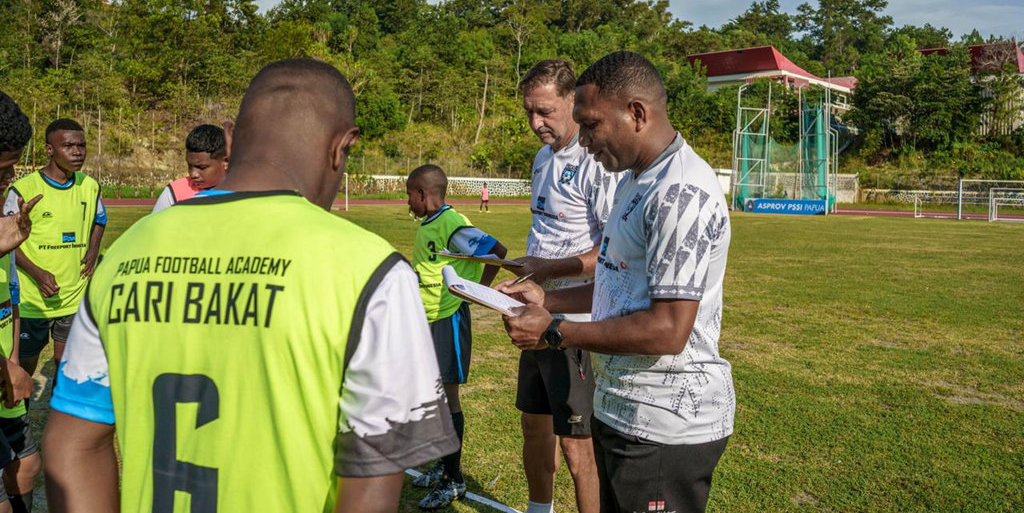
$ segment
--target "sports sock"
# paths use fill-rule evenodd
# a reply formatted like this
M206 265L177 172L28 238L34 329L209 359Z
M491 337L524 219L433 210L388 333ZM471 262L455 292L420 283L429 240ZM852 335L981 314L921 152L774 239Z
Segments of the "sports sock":
M553 503L540 503L529 501L527 509L524 513L554 513L553 507Z
M460 443L459 449L455 452L442 458L445 469L445 474L453 480L460 483L464 482L464 477L461 471L462 442L464 431L464 416L462 412L450 414Z
M31 513L33 506L33 491L30 490L24 494L18 495L8 495L12 507L13 513Z

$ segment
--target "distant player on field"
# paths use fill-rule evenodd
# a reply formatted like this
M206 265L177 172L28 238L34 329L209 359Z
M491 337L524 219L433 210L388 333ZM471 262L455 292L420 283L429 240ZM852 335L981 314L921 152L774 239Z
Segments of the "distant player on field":
M186 151L186 163L188 167L188 175L173 181L165 187L154 206L152 212L158 212L176 203L192 198L200 191L215 187L225 178L228 168L228 153L225 139L224 130L220 127L208 124L204 124L196 127L189 133L185 141Z
M52 511L199 512L396 512L405 468L426 463L458 449L413 271L386 240L328 212L344 173L349 150L358 138L353 93L345 77L327 63L306 59L273 62L258 73L245 93L233 133L232 172L217 188L136 223L110 246L78 314L60 371L44 442L49 505ZM121 458L121 475L113 443L115 431Z
M443 284L442 267L450 264L462 278L489 285L500 268L464 260L450 259L439 254L443 249L455 253L478 255L494 254L502 259L508 251L497 240L472 225L467 218L445 203L447 177L440 167L427 164L411 171L407 181L408 204L414 216L425 219L418 228L414 248L413 266L419 277L420 292L430 326L445 392L451 409L452 420L461 443L464 430L464 419L459 399L459 385L466 383L470 367L472 335L469 304L449 293ZM464 496L466 487L461 468L461 446L459 451L443 458L427 473L413 481L415 487L433 487L432 491L418 504L423 509L430 510L439 509Z

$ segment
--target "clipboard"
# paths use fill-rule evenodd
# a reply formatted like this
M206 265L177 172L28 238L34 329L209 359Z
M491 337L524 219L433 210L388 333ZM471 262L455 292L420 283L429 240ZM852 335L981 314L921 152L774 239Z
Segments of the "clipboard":
M450 293L460 298L494 310L506 315L515 316L511 309L526 305L509 296L490 287L461 278L451 266L443 266L442 273L444 284Z
M446 250L443 250L435 254L448 258L459 259L482 263L486 265L493 265L503 267L522 267L523 264L510 260L500 258L493 254L490 254L478 256L458 253L453 253Z

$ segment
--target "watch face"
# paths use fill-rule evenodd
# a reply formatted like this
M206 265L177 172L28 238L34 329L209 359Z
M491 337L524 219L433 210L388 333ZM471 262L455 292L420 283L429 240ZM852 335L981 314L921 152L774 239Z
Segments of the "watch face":
M547 329L544 334L544 339L550 348L555 349L561 349L561 345L563 341L563 337L561 333L558 329L559 322L555 320Z

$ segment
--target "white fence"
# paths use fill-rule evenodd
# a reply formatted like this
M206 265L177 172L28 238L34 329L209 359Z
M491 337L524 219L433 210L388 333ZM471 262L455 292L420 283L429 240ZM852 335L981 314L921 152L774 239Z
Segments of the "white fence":
M520 179L469 177L457 177L449 176L447 194L453 196L475 196L480 194L483 184L487 183L490 196L495 197L529 197L531 185L530 180ZM352 192L358 194L372 194L405 193L406 177L397 175L350 175Z
M530 197L531 180L521 179L471 177L460 177L448 176L448 194L455 196L474 196L479 194L483 183L487 184L491 197ZM374 194L403 193L405 189L405 176L395 175L351 175L351 184L352 192L358 194ZM840 174L837 195L837 202L850 203L857 201L857 175L848 175ZM729 169L716 169L716 174L723 191L730 191L733 170ZM785 173L778 174L780 182L791 182L793 177L790 173L788 181Z
M766 189L776 197L799 198L798 189L802 183L796 173L771 172L768 178L769 182ZM839 174L834 176L836 181L829 192L830 195L834 195L837 203L854 203L858 201L859 187L858 174ZM731 182L733 171L729 169L718 169L716 172L724 191L731 191Z
M930 205L956 205L958 201L958 192L954 190L939 190L889 189L873 188L864 190L864 201L871 203L889 203Z

